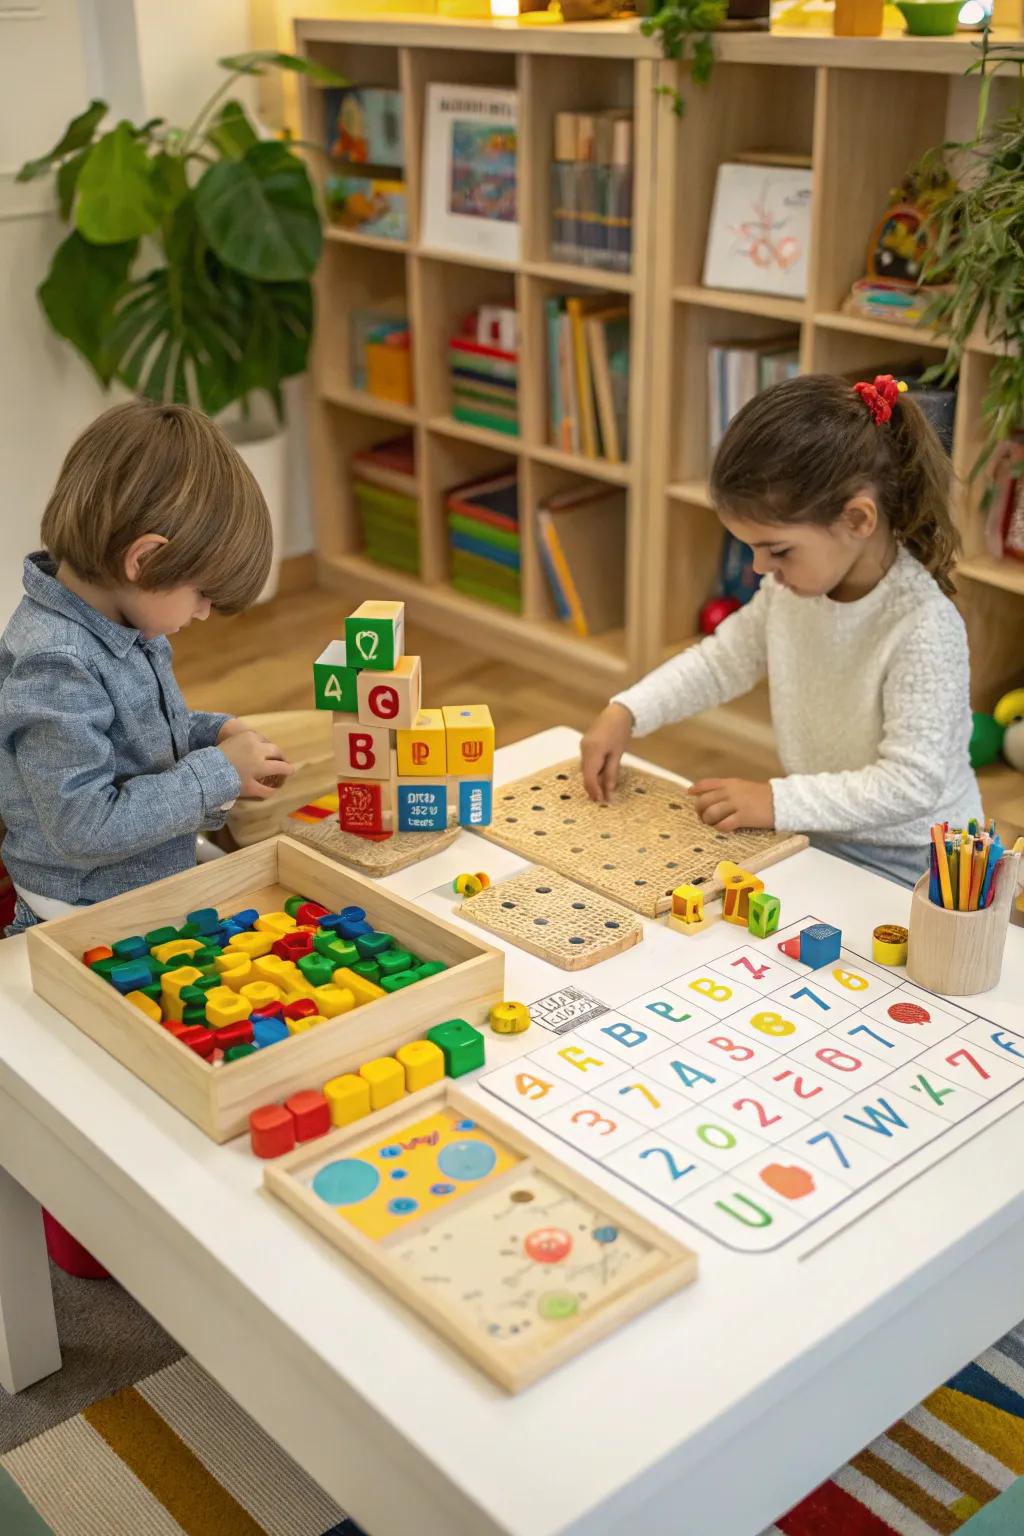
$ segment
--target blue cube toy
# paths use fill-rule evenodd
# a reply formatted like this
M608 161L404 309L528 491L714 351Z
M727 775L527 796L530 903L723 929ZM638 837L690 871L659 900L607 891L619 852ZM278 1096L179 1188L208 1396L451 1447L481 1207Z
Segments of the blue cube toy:
M434 784L421 781L398 783L398 830L418 832L443 831L447 828L447 787L445 783Z
M459 779L459 825L470 827L490 825L492 817L492 781L488 779L479 780Z
M801 931L799 937L800 955L800 962L816 970L839 959L841 947L841 930L824 922L809 926Z
M141 989L151 984L153 980L153 974L150 966L145 960L133 959L112 967L109 974L110 983L122 994Z
M289 1038L289 1031L283 1020L272 1016L252 1019L253 1037L253 1043L258 1049L262 1049Z
M148 954L149 948L144 938L139 935L133 935L117 941L111 946L114 954L120 961L130 961L140 959Z

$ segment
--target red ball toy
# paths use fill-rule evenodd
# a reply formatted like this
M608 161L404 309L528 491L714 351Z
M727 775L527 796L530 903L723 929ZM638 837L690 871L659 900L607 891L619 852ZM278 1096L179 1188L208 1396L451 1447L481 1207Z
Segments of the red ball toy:
M704 604L700 611L699 620L700 630L706 635L712 634L722 622L726 618L741 607L740 601L733 597L719 596L711 599Z

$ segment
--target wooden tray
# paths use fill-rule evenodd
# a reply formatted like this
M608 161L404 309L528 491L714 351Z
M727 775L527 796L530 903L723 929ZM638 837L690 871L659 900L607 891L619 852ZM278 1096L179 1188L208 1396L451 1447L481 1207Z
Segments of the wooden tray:
M378 879L396 872L437 853L451 845L459 835L460 827L456 822L443 831L431 832L398 832L382 842L375 842L342 831L336 814L317 822L304 822L288 818L287 835L348 867Z
M434 1025L454 1017L482 1026L492 1004L503 997L504 959L503 953L287 838L275 838L27 931L33 989L218 1143L245 1131L251 1109L321 1083L424 1035ZM424 958L443 960L449 969L237 1061L213 1067L148 1018L81 962L85 949L183 920L188 911L211 905L223 913L254 906L261 911L279 910L288 894L302 894L334 911L351 904L364 907L369 921Z
M442 1084L413 1106L407 1101L304 1146L264 1169L264 1185L339 1250L358 1263L505 1389L515 1393L697 1277L697 1256L458 1089Z
M461 917L564 970L578 971L620 954L643 940L642 922L622 907L609 902L571 880L545 869L531 868L510 876L464 900L458 910Z

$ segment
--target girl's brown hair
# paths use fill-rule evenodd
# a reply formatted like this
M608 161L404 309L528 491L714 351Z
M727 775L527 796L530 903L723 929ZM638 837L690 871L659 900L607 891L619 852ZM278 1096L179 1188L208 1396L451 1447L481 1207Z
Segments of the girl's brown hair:
M221 430L201 412L183 405L163 404L137 399L110 408L83 431L70 448L43 516L41 534L43 544L57 562L65 561L80 577L108 585L124 583L124 557L134 541L144 534L161 534L169 541L145 559L138 585L150 591L195 584L220 613L237 613L253 602L265 583L272 556L272 536L268 509L254 477Z
M715 508L763 522L833 525L850 499L867 491L874 496L896 539L931 573L944 593L953 594L952 570L960 547L950 510L952 475L950 462L928 421L908 394L896 396L889 420L879 421L850 383L831 375L808 375L782 382L760 393L736 414L724 435L713 466L710 490Z

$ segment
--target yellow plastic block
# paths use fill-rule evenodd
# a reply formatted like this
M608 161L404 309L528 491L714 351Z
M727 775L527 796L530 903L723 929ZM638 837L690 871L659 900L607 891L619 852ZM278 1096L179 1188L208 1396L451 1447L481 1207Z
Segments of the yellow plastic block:
M266 954L253 960L253 979L269 982L282 990L289 989L301 983L304 979L294 962L287 961L276 955Z
M257 932L271 934L274 942L279 938L296 927L296 919L281 910L264 914L258 917L254 926Z
M495 732L489 709L485 704L464 706L445 706L442 711L446 730L447 771L450 776L460 777L488 778L493 776Z
M281 989L268 982L256 980L243 985L240 989L240 997L249 1003L251 1013L272 1003L280 1002L282 996Z
M308 985L304 985L283 989L281 995L281 1002L285 1005L299 1001L311 1000L315 1001L314 989Z
M142 1012L148 1018L157 1023L161 1023L162 1015L160 1006L143 992L136 990L125 994L126 1000Z
M524 1003L513 1001L504 1001L493 1005L490 1010L489 1021L493 1031L500 1034L516 1034L524 1032L530 1027L531 1021L529 1010Z
M332 1122L335 1127L347 1125L369 1114L371 1106L371 1092L369 1083L361 1076L349 1073L337 1076L323 1085L323 1092L329 1104Z
M355 997L351 989L331 983L313 990L313 998L324 1017L331 1018L351 1010L356 1006Z
M198 968L184 966L165 973L161 980L162 1004L164 1017L170 1019L181 1019L181 1010L180 993L183 988L202 978L202 973Z
M399 776L418 777L446 776L447 770L446 732L443 711L438 708L425 708L420 711L412 728L396 731L397 758Z
M254 979L253 963L248 955L227 951L215 957L214 964L221 976L222 984L236 991Z
M421 1039L409 1043L399 1048L395 1053L395 1059L403 1066L406 1090L411 1093L442 1080L444 1076L444 1055L440 1048L431 1041Z
M174 957L180 954L191 955L203 947L201 940L184 938L170 941L153 948L150 953L158 964L167 964Z
M380 987L346 967L340 967L334 971L332 980L335 985L346 988L351 991L358 1006L389 994Z
M393 1057L383 1057L367 1062L360 1067L359 1074L369 1086L371 1109L378 1110L396 1102L406 1093L405 1073L401 1064Z
M703 918L703 893L697 886L685 884L673 889L671 911L673 916L685 922L701 922Z
M764 883L755 875L741 868L731 861L723 860L716 866L715 877L723 886L723 904L722 915L725 921L744 927L748 926L750 895L764 890Z
M305 1017L293 1019L288 1018L284 1019L290 1035L304 1032L311 1028L327 1022L327 1018L322 1014L316 1014Z
M206 1022L214 1029L247 1020L252 1010L252 1006L245 998L225 987L215 989L207 995L206 1008Z
M246 932L234 935L228 940L227 950L247 955L252 959L268 955L274 942L276 942L277 935L267 932Z

